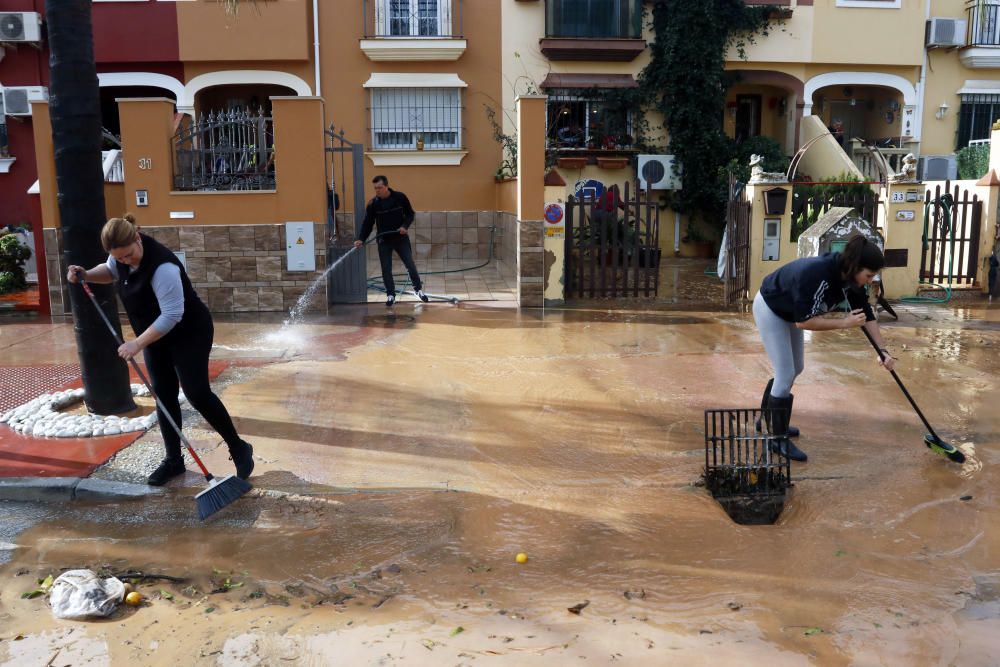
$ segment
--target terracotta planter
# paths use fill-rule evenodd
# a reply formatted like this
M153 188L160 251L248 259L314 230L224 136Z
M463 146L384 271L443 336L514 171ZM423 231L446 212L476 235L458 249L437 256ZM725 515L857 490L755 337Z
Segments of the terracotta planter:
M557 160L557 166L566 169L575 169L577 170L582 169L587 165L588 159L585 157L559 157Z
M630 160L627 158L610 158L598 157L596 159L598 167L611 170L623 169L629 166Z

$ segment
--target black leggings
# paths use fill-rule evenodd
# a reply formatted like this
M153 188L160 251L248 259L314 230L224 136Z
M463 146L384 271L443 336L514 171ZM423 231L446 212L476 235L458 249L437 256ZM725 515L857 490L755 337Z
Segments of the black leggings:
M154 391L177 425L181 427L181 411L178 399L178 389L182 388L188 401L223 438L231 450L241 442L228 411L209 385L208 362L214 336L214 327L210 320L204 325L191 327L175 340L164 340L162 345L154 344L144 349L144 357ZM181 457L181 443L178 435L158 406L157 411L167 457L177 459Z
M383 279L387 294L395 294L395 285L392 273L392 254L394 250L399 256L407 270L415 290L422 290L422 284L417 268L413 259L411 245L409 239L404 236L400 236L396 239L392 239L393 235L379 239L378 244L378 250Z

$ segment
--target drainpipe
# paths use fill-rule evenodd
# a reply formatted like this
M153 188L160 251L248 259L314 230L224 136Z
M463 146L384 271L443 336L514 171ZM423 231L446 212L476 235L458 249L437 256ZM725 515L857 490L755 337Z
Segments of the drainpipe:
M319 29L318 4L318 0L312 0L314 47L315 80L314 87L314 93L317 97L321 96L321 77L320 54Z
M925 88L929 57L927 48L923 46L923 60L918 87L917 111L915 121L915 139L921 142L922 149L922 133L924 113L924 108L926 105L926 93ZM931 18L931 5L933 0L927 0L925 16L925 22ZM905 99L903 104L900 109L901 113L905 105Z
M675 218L674 241L674 252L679 254L680 250L681 236L680 231L681 217L679 212L675 210Z

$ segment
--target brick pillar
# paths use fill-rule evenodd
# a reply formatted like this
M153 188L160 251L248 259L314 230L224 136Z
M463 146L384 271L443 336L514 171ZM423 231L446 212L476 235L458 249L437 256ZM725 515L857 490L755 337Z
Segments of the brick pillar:
M546 95L526 95L516 99L518 132L517 255L517 294L519 305L523 308L542 308L544 303L544 240L543 233L545 145Z

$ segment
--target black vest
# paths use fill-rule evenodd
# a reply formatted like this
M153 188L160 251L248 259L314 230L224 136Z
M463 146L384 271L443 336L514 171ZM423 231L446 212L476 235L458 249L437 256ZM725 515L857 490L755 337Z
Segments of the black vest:
M184 313L180 322L165 336L152 345L185 339L188 333L202 327L212 327L211 317L207 308L197 295L180 261L173 252L154 239L141 233L143 255L138 269L130 273L131 267L122 263L117 263L118 279L118 291L136 337L140 335L161 315L159 304L152 286L152 278L157 268L162 264L171 263L179 267L184 296Z

